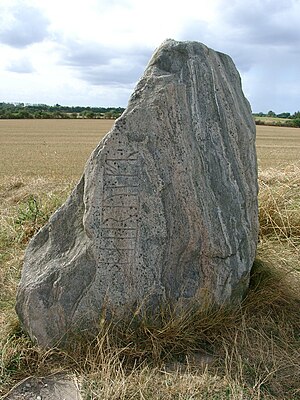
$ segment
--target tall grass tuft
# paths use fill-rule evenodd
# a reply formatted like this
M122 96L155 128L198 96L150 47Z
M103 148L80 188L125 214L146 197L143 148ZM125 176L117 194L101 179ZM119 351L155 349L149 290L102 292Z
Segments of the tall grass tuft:
M287 240L298 245L300 240L300 167L296 165L287 167L285 170L280 171L273 169L260 173L260 194L259 198L260 204L259 210L260 230L260 236L263 241L267 237L277 238L275 240Z

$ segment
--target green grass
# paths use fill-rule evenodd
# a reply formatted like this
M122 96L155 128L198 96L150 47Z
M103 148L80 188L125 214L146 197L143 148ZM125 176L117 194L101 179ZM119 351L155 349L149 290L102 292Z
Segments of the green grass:
M297 119L280 118L276 117L270 117L266 116L264 117L254 116L255 123L258 125L265 125L281 127L291 127L295 128L298 127L299 129L299 120Z
M265 116L259 117L261 116L255 116L254 119L256 120L260 120L266 123L276 124L276 122L279 122L283 124L289 119L284 118L272 117Z

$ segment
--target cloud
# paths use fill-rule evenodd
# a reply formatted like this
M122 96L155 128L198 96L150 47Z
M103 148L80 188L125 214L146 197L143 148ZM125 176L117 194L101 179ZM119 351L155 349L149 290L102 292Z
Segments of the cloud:
M17 48L23 48L32 44L43 41L48 35L48 29L49 21L40 9L18 2L11 6L0 5L0 42L9 46Z
M298 67L300 63L300 25L298 20L300 13L300 0L254 0L250 2L242 0L233 0L229 2L218 0L219 3L213 18L207 21L202 21L197 13L181 26L180 40L197 40L216 50L229 54L232 58L241 74L244 90L255 111L267 111L272 108L276 112L287 110L293 113L299 102L300 89L298 75Z
M298 17L300 10L300 3L292 0L287 0L284 2L280 0L253 0L250 7L247 2L239 0L232 3L223 10L223 16L226 29L230 34L228 38L237 40L240 43L244 42L262 46L271 45L272 47L277 46L292 46L299 43L300 35L300 26L298 22Z
M121 86L125 87L129 85L133 85L141 75L144 69L142 65L131 65L127 61L125 65L121 60L115 60L106 66L92 67L88 67L85 69L80 70L79 75L80 78L93 85L100 85Z
M233 0L229 3L219 0L219 6L215 15L213 21L205 22L195 18L183 25L180 34L180 38L186 40L198 40L215 49L229 54L233 59L240 71L247 72L254 66L261 62L267 61L271 58L277 56L276 50L280 50L282 55L286 57L299 50L300 34L300 26L298 20L298 16L300 13L300 2L292 0L252 0L250 5L248 1L240 0Z
M87 42L80 42L71 40L66 42L61 49L61 58L60 63L73 68L79 78L93 85L110 85L114 86L123 85L127 86L135 83L142 73L154 50L147 47L143 48L139 46L124 48L108 47L102 44Z
M103 12L103 10L109 10L113 9L114 10L117 8L122 8L131 9L133 8L133 4L132 0L100 0L102 1L94 2L93 4L93 8L94 10L99 12Z
M21 57L21 58L14 60L6 67L6 70L11 72L20 73L31 73L35 71L35 70L30 60L27 60L29 59L25 57Z
M240 71L248 71L253 63L253 52L252 45L246 42L241 44L238 36L233 35L233 38L228 39L226 33L220 35L220 31L228 32L228 29L223 28L223 26L207 23L201 20L193 19L182 26L181 32L179 34L179 40L196 40L216 50L230 55Z
M62 48L62 63L68 65L76 67L89 67L101 65L107 65L110 59L114 57L114 52L112 49L105 46L90 42L86 42L84 43L76 41L68 41Z

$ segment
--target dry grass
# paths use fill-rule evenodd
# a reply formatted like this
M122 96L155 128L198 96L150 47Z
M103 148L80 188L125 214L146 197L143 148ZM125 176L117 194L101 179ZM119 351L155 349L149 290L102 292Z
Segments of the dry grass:
M300 164L298 165L292 165L282 170L271 169L261 172L259 176L260 190L260 213L261 235L262 239L268 237L274 236L279 240L286 240L297 248L299 244L300 236Z
M45 224L49 217L61 204L71 190L72 183L65 180L52 180L45 178L28 178L20 176L12 178L8 177L1 180L0 185L0 336L6 320L8 320L13 313L16 289L20 276L24 250L30 238L39 228Z
M16 377L20 379L24 373L34 375L51 373L63 368L74 370L83 377L85 398L92 399L218 399L300 399L300 342L299 333L300 323L299 308L300 302L288 288L282 274L274 272L272 267L257 262L252 277L250 290L241 307L233 309L205 309L197 308L187 311L180 315L164 314L165 318L155 321L146 317L126 325L115 324L99 326L99 336L92 341L83 340L71 342L70 348L64 351L53 349L44 351L33 345L19 329L17 325L8 329L2 353L2 368L8 381ZM211 361L206 366L206 360Z
M29 375L44 375L62 370L75 370L83 379L83 391L86 399L234 399L278 399L295 400L300 399L300 298L298 289L300 280L300 227L300 164L291 165L292 159L288 153L280 168L264 168L268 164L274 166L272 156L267 155L260 164L260 217L261 228L257 262L253 268L250 289L242 305L233 309L223 308L219 309L195 307L183 313L174 315L170 310L164 309L156 320L150 315L135 317L127 324L103 323L99 328L99 335L92 341L82 339L63 351L58 349L42 350L35 346L21 330L14 312L15 291L19 278L24 250L29 239L63 201L78 178L85 158L95 145L90 143L85 155L77 151L82 141L78 127L77 134L78 147L73 147L71 157L76 167L68 168L68 157L59 161L60 172L50 173L44 167L45 157L36 158L35 171L29 168L23 173L27 155L17 169L17 164L1 177L0 188L0 393L4 394L17 381ZM59 124L64 121L37 121L38 123ZM61 133L54 139L53 146L65 136ZM64 145L65 151L71 139L70 135ZM76 128L65 131L72 136ZM81 124L89 121L65 121ZM79 129L89 129L84 124ZM278 148L274 140L274 152ZM51 172L55 166L49 164ZM273 143L270 137L269 146Z

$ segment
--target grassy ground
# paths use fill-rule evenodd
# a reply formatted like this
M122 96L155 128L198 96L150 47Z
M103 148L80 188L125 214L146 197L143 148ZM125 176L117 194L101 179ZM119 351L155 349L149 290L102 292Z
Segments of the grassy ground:
M274 125L278 122L281 124L285 124L286 120L287 121L289 120L285 118L271 117L265 116L259 117L261 116L255 116L254 118L256 121L259 120L266 124Z
M257 125L265 125L281 127L299 127L299 123L297 119L280 118L276 117L270 117L266 116L264 117L254 116L254 119Z
M18 380L30 375L43 375L62 370L74 370L83 377L84 397L88 399L277 399L300 400L300 298L299 294L300 272L300 166L299 159L300 129L258 127L257 145L260 170L260 239L257 258L252 274L250 290L242 305L233 309L197 309L175 316L164 310L159 321L145 318L138 323L134 320L127 326L102 326L98 337L91 343L82 342L63 351L55 349L44 351L36 347L20 329L14 310L15 293L20 274L24 252L29 239L66 197L77 179L90 152L104 132L109 130L112 121L0 121L0 159L5 161L0 173L0 391L3 395Z

